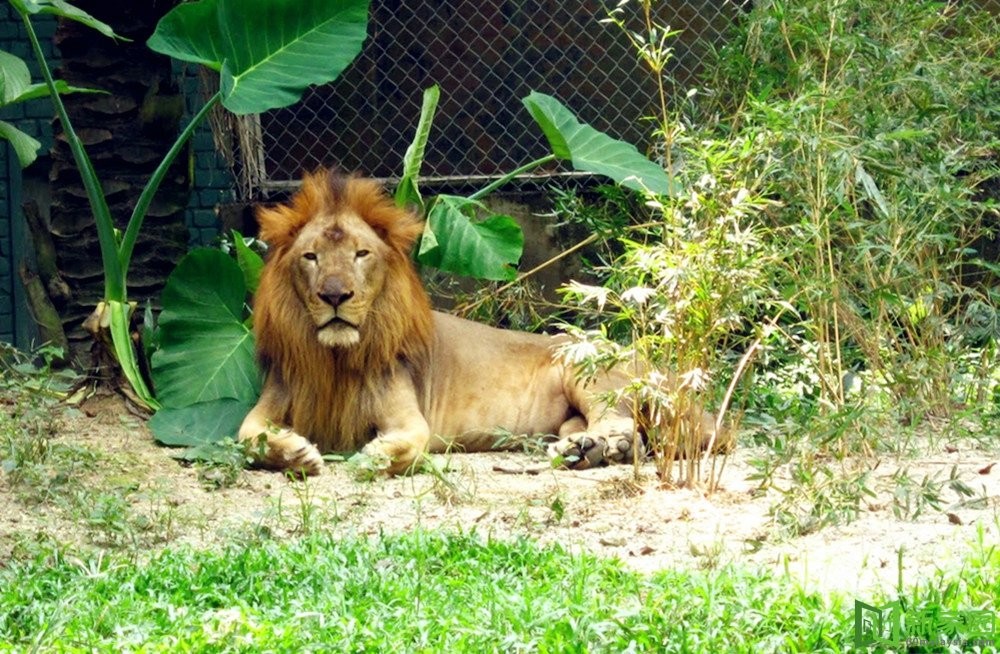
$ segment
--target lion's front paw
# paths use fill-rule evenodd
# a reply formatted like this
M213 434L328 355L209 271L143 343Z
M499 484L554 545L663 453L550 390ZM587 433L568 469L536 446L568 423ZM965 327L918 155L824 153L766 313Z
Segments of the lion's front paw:
M586 431L573 434L550 445L548 451L550 457L564 467L580 470L598 466L607 463L627 463L633 460L632 433L615 433L602 435Z
M421 455L425 449L423 445L414 443L410 438L400 435L380 435L364 447L361 452L380 471L390 475L399 475L410 471L414 463Z
M309 475L317 475L322 471L323 459L316 446L303 437L288 430L284 430L275 436L268 438L267 450L260 462L267 467Z

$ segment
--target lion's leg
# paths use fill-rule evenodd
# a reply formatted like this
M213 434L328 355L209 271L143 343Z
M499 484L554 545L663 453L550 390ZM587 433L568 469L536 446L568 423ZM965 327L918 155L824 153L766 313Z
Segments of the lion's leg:
M362 449L362 453L385 465L385 471L391 475L407 472L420 457L426 452L430 441L430 429L426 419L421 412L415 388L410 375L399 369L393 376L381 407L377 424L378 436Z
M580 415L574 415L564 422L560 427L558 431L558 436L561 440L577 433L585 431L587 428L587 423L585 418Z
M624 403L608 407L602 396L621 388L628 382L626 376L620 372L613 371L601 375L586 386L577 379L573 371L568 368L563 372L564 393L571 404L581 415L569 420L559 429L559 440L548 447L549 456L560 461L564 466L576 469L583 469L609 462L630 462L633 457L632 448L635 425L628 408Z
M281 470L288 470L311 475L319 474L322 469L322 458L317 448L305 438L280 424L290 407L290 397L287 390L269 378L256 405L248 414L241 425L239 432L239 440L247 445L256 462L266 467Z

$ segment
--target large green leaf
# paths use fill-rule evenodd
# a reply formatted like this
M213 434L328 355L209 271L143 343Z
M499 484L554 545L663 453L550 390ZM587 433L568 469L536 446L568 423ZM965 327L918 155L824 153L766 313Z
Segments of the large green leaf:
M395 201L397 206L404 207L410 204L417 205L423 212L424 204L419 189L417 180L420 172L430 131L440 94L438 86L435 85L424 90L420 116L414 138L405 153L403 163L403 172L395 193Z
M22 168L27 166L33 162L37 157L37 153L41 147L41 143L29 135L23 132L9 123L0 120L0 138L8 140L11 144L16 154Z
M181 60L205 65L219 72L224 107L237 114L256 113L292 104L298 100L309 85L325 83L335 80L360 51L367 30L368 0L200 0L179 5L161 19L148 43L151 49Z
M10 100L11 103L25 101L48 96L50 95L47 85L43 83L32 84L25 88L22 93ZM57 92L61 95L72 93L87 93L106 94L107 92L103 90L71 86L62 80L55 80L54 84Z
M441 195L436 198L428 216L417 257L419 262L459 275L492 280L512 280L516 275L516 265L520 258L523 248L523 235L519 226L510 216L494 215L482 221L476 220L476 214L487 209L481 203L465 198L447 195Z
M203 248L192 251L181 261L169 278L162 294L162 310L159 320L159 349L152 358L152 372L158 398L164 406L178 408L222 398L252 401L259 394L260 376L255 363L252 334L244 323L246 288L243 273L232 258L218 250Z
M98 31L106 36L124 40L129 40L116 34L111 27L95 18L85 11L63 0L10 0L15 9L22 15L37 14L49 14L79 22Z
M23 93L31 84L30 73L26 63L19 57L5 51L0 50L0 100L4 104L8 104Z
M533 92L522 101L544 133L554 154L561 159L570 161L575 170L603 175L626 187L642 191L647 190L660 195L669 195L675 193L676 187L672 179L663 168L642 155L633 145L613 138L577 120L570 110L553 97L537 92Z
M236 253L238 265L243 273L247 290L251 294L256 293L264 264L262 257L251 249L240 232L233 230L233 240Z
M208 402L204 402L181 408L165 408L160 410L147 422L156 441L163 445L179 447L192 447L208 443L214 443L226 438L236 438L240 424L255 402L226 398Z
M4 51L0 51L0 107L50 95L47 84L33 84L26 64L20 57ZM8 140L13 147L22 168L31 164L36 159L41 143L8 122L0 121L0 138ZM83 89L71 86L61 80L54 80L54 86L57 93L62 94L74 92L102 92L92 89Z
M30 72L25 62L19 57L10 53L0 50L0 105L11 104L48 96L49 92L47 85L40 83L35 84L31 83ZM78 92L103 93L103 91L70 86L64 81L55 79L55 86L58 93L63 94Z

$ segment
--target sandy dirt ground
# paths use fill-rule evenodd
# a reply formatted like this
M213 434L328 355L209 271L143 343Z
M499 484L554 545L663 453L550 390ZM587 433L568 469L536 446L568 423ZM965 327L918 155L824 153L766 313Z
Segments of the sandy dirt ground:
M133 546L144 552L181 543L208 547L262 532L281 539L318 528L345 535L376 535L425 528L474 532L484 538L530 538L621 560L641 572L670 568L707 568L730 564L751 569L768 569L816 590L835 590L854 595L895 587L901 547L906 584L913 584L956 566L972 549L999 544L1000 468L989 467L1000 455L973 445L938 443L919 458L883 457L870 475L869 487L880 491L862 500L858 518L847 525L828 526L804 536L791 537L777 525L770 509L782 498L778 490L759 491L748 461L762 454L743 447L727 460L721 489L713 493L658 487L651 464L644 465L642 482L635 484L631 465L578 471L544 469L536 474L519 474L517 470L544 468L544 458L524 453L457 454L435 459L445 472L363 482L348 463L331 462L321 475L300 483L261 469L243 471L232 487L210 488L200 467L179 464L168 450L156 445L142 420L128 414L116 400L106 398L66 412L60 420L56 442L95 453L74 489L82 501L59 501L63 486L55 484L44 501L0 472L0 562L28 540L49 539L83 549ZM938 480L940 508L924 510L916 519L897 519L891 494L899 488L890 477L902 467L914 479ZM953 471L976 495L964 499L947 486ZM100 513L97 505L110 499L124 501ZM778 486L788 484L779 473Z

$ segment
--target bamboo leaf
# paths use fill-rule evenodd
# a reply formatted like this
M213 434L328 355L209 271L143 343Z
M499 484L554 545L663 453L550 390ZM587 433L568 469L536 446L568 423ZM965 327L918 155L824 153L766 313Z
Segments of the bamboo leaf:
M874 179L868 173L860 161L856 163L855 172L856 177L861 184L867 197L874 202L883 217L889 217L889 209L884 197L878 187Z

